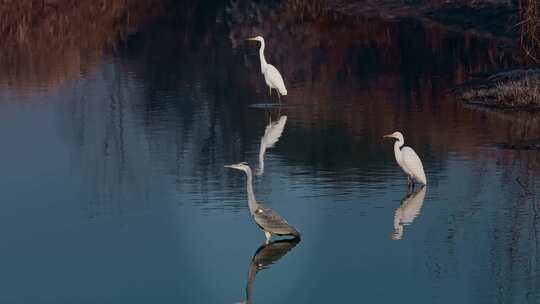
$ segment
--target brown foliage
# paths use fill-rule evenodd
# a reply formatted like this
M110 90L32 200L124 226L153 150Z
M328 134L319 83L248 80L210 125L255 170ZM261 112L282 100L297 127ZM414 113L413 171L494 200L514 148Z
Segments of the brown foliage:
M159 7L159 0L151 1L103 0L30 0L26 1L0 0L0 34L3 39L0 49L0 82L18 85L23 84L38 85L58 83L70 78L70 76L84 73L102 59L104 53L115 48L118 42L123 40L137 25Z
M540 45L540 41L538 36L540 32L540 9L538 0L519 0L519 15L520 21L518 24L521 34L520 41L523 49L527 56L537 62L540 61L539 55Z

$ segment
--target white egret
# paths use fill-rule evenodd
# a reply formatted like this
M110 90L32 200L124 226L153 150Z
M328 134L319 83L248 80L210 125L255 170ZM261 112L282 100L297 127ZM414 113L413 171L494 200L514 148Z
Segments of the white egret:
M397 240L402 239L404 230L404 225L409 225L413 223L413 222L420 212L423 205L426 193L426 187L422 187L415 192L407 194L400 204L400 207L395 210L394 219L394 231L392 235L392 240Z
M261 44L259 51L260 58L261 72L264 75L265 81L269 88L270 96L273 88L277 90L279 101L281 95L286 96L287 94L287 90L284 83L283 79L279 71L272 65L267 62L264 55L265 43L263 36L257 36L255 37L249 38L246 40L259 41Z
M271 148L276 144L282 134L288 117L284 115L279 118L279 120L274 122L270 121L268 125L266 126L264 135L261 139L260 145L259 158L259 167L255 174L261 176L264 172L264 156L267 148Z
M224 167L243 171L246 173L247 181L247 188L248 206L251 214L258 226L264 231L266 238L266 242L269 243L273 234L278 235L290 235L300 239L300 233L283 218L277 213L271 209L264 206L256 201L253 189L252 179L252 172L250 168L247 164L242 162L237 164L227 165Z
M427 182L422 163L419 157L413 149L407 146L404 146L404 138L401 132L396 131L394 133L382 136L385 138L392 138L397 140L394 144L394 152L396 160L398 164L408 177L408 187L414 189L415 181L426 186Z

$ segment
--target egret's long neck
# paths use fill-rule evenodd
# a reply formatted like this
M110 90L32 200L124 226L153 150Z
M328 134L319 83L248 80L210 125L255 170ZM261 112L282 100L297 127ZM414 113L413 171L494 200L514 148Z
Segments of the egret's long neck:
M259 207L256 201L254 193L253 188L252 174L251 169L248 168L245 172L246 172L247 178L247 189L248 203L249 209L251 214L254 214L255 210Z
M258 175L262 175L264 171L264 157L266 148L265 144L261 141L259 156L259 171Z
M264 55L265 43L263 39L261 42L261 46L259 50L260 58L261 70L262 74L266 68L267 62Z
M401 161L401 151L400 149L402 145L403 147L404 141L400 139L401 140L397 140L394 144L394 151L396 160L399 164Z

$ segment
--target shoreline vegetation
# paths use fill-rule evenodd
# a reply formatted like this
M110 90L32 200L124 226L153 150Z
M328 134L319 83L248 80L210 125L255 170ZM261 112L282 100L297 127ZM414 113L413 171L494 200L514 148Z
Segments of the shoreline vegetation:
M36 0L20 1L0 0L0 33L4 39L0 48L0 81L14 86L27 85L60 84L74 76L91 72L102 58L116 49L118 42L126 39L128 35L153 16L159 13L159 4L161 0L146 1L102 0L89 1L85 0Z
M82 1L78 0L42 0L16 1L0 0L0 32L4 38L4 47L0 48L0 63L5 71L0 77L15 75L16 79L2 79L8 83L17 83L21 79L34 83L60 83L72 75L89 71L102 56L114 50L118 41L125 40L128 35L153 17L164 13L169 0L149 0L145 1L111 0ZM532 66L540 61L540 40L537 36L540 31L540 0L405 0L340 0L322 1L290 0L292 6L315 8L351 15L372 15L384 18L412 18L441 24L457 31L470 31L494 37L501 41L501 48L511 49L517 54L521 50L527 66ZM536 69L521 68L513 71L496 71L479 79L473 79L454 91L458 100L478 106L508 110L540 111L540 72ZM57 61L62 70L51 72L44 59ZM33 62L29 65L18 65L21 60ZM20 66L31 66L33 70L23 70Z
M479 106L493 109L509 111L522 111L535 112L540 111L540 69L531 68L529 69L517 69L499 72L488 75L483 75L456 88L454 92L458 98L470 105Z
M352 14L360 12L381 15L388 18L400 18L415 17L426 21L442 24L458 31L470 31L493 36L504 43L500 47L511 51L521 57L522 66L512 70L494 71L481 75L471 75L473 79L458 86L453 92L457 100L472 105L495 110L540 112L540 70L537 66L540 62L540 0L459 0L453 1L425 0L398 2L390 0L368 0L366 4L358 1L350 0L337 5L338 10Z

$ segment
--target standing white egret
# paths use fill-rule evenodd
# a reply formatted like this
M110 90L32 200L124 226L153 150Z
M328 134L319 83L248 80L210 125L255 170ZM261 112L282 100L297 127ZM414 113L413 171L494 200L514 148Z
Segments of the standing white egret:
M404 146L404 138L401 132L396 131L395 133L382 136L385 138L392 138L397 140L394 144L394 152L396 160L398 164L408 177L408 187L414 188L415 182L416 181L426 186L427 182L422 163L420 159L414 150L408 146Z
M264 231L266 238L266 242L269 243L273 234L280 235L290 235L300 239L300 233L283 218L277 213L271 209L264 206L256 201L253 189L252 179L252 172L250 168L246 163L243 162L238 164L228 165L224 167L240 170L245 172L247 177L247 186L248 206L251 214L258 226Z
M287 90L284 83L283 79L279 71L272 65L267 62L264 55L265 43L263 36L257 36L255 37L249 38L246 40L259 41L261 44L259 51L261 68L261 73L264 75L265 81L269 88L270 96L273 89L277 89L279 101L281 95L286 96L287 94Z
M264 135L261 139L259 155L259 167L257 171L256 169L256 174L259 176L264 173L264 156L267 148L271 148L276 144L283 132L288 117L284 115L279 118L279 120L274 122L270 121L268 125L266 126Z

